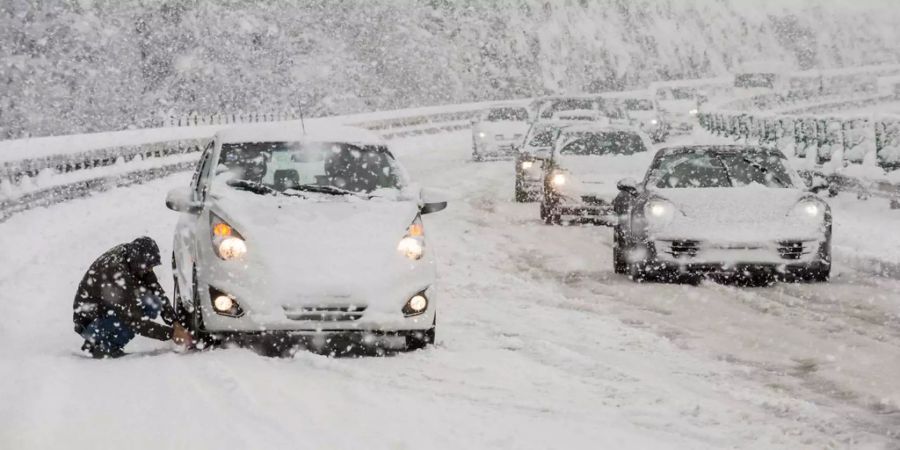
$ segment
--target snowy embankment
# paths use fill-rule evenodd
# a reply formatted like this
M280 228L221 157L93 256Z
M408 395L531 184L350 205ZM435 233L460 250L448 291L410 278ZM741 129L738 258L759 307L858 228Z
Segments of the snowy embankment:
M68 448L116 447L143 448L661 448L890 448L900 443L897 377L900 372L900 282L877 277L846 264L838 251L833 282L823 285L777 285L766 288L742 288L706 283L696 286L637 285L611 271L611 231L595 227L548 227L540 223L535 205L511 203L513 171L510 162L468 163L470 134L459 132L396 141L393 148L415 178L451 194L450 209L424 219L432 250L438 253L442 299L436 348L389 358L333 359L302 353L291 359L266 359L239 348L181 355L168 353L163 344L138 339L129 349L136 355L113 361L91 361L75 354L81 340L70 330L70 301L80 277L92 258L110 246L144 233L155 238L168 255L176 216L162 205L166 190L189 182L188 173L16 215L0 226L0 302L8 319L0 324L0 378L0 448L43 448L57 446L62 435ZM841 196L835 200L835 247L859 245L866 236L846 234L871 219L863 214L872 203ZM170 269L162 266L160 276L170 290ZM879 254L900 254L884 245ZM885 221L884 208L873 219Z

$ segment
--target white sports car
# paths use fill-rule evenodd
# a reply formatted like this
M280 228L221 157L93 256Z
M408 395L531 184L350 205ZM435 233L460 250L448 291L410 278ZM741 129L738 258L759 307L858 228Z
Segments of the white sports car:
M739 145L689 146L662 149L656 155L642 183L628 179L618 182L620 192L614 206L619 219L614 232L614 266L617 273L628 273L635 279L658 279L666 281L686 275L712 274L769 279L774 277L810 281L828 281L831 267L831 211L829 205L806 188L801 178L788 166L786 158L779 150L762 147Z
M297 341L320 343L338 334L367 342L404 339L408 348L420 348L434 341L436 320L435 270L432 252L427 250L421 215L445 209L446 202L433 199L434 194L415 186L381 139L361 129L343 128L308 134L285 126L259 125L220 131L203 152L191 185L170 191L166 206L181 213L175 232L173 260L176 293L173 300L183 324L196 335L225 340L259 336L298 337Z

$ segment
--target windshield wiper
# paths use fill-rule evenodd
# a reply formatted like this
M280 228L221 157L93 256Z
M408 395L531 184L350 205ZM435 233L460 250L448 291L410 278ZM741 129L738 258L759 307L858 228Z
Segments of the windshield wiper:
M357 195L364 196L364 194L359 193L343 189L328 185L313 185L305 184L290 187L283 192L287 195L297 195L295 194L290 194L289 191L295 191L319 193L334 195Z
M773 181L778 182L776 183L783 187L788 187L789 185L776 175L772 174L770 170L757 162L755 162L746 157L742 157L742 160L758 170L762 173L770 176Z
M226 181L227 185L234 188L251 192L262 195L275 195L279 193L278 191L260 183L242 179L235 179Z

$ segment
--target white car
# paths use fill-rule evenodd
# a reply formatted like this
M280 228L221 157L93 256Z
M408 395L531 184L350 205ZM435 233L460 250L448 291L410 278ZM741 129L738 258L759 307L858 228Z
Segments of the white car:
M175 232L173 259L175 286L174 303L182 322L196 335L227 341L257 336L291 338L314 345L335 336L357 338L365 342L404 339L407 348L421 348L434 341L437 301L433 253L427 248L421 215L443 210L447 204L413 183L380 138L358 128L339 128L306 134L298 128L258 124L221 131L204 150L190 186L175 189L167 195L167 207L181 213Z
M560 111L554 112L551 118L552 121L565 121L569 122L574 121L601 122L601 121L609 123L609 118L604 115L599 111L595 110L564 110Z
M597 124L582 124L563 127L558 131L550 158L543 165L543 184L540 207L540 216L547 224L557 224L563 221L587 221L605 225L613 225L616 219L612 205L618 191L616 182L622 178L637 175L644 170L652 156L649 151L651 144L648 137L634 128Z
M515 151L514 147L521 142L529 126L529 115L526 107L515 105L496 105L487 109L473 122L472 133L473 142L472 147L473 160L480 161L488 158L507 157L513 156Z
M629 273L635 280L654 279L668 281L687 275L713 274L726 276L768 279L781 277L810 281L828 281L831 267L831 210L827 203L809 191L797 173L788 166L786 157L777 149L745 145L695 146L663 148L656 155L642 183L627 179L618 182L620 193L614 202L618 219L614 234L614 266L617 273Z

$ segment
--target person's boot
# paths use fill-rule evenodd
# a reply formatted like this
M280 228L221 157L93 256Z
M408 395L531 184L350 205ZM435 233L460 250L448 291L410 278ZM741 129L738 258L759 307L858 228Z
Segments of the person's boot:
M125 353L122 349L116 348L105 348L105 346L93 344L86 340L81 349L85 353L96 359L118 358L125 355Z

